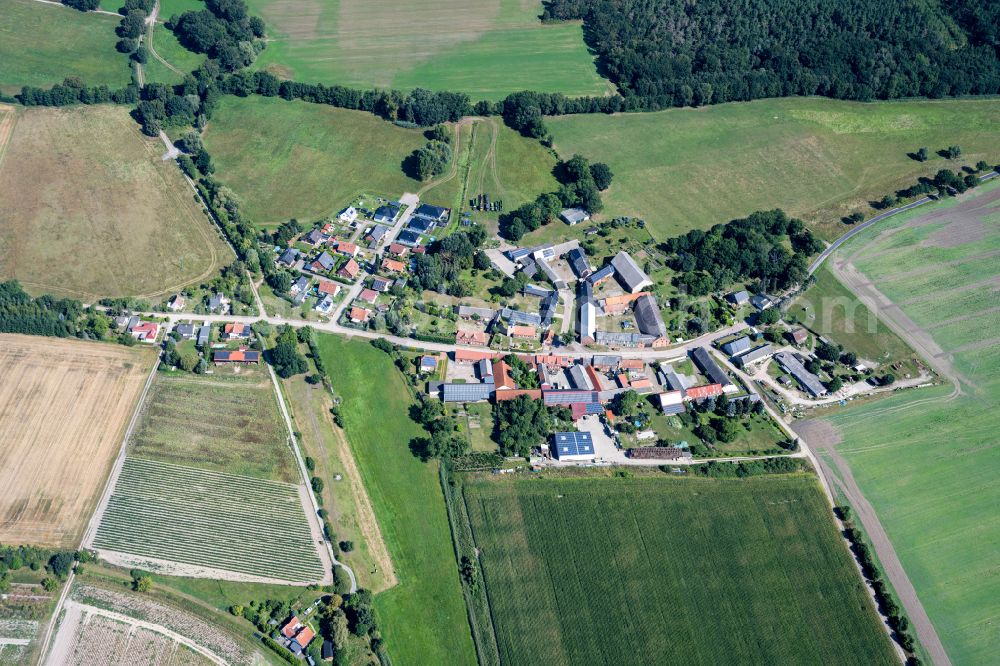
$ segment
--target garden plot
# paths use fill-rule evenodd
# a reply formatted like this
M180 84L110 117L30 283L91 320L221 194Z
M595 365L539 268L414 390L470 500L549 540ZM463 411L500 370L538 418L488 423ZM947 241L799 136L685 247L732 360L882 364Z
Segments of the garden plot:
M148 568L176 575L297 584L325 581L331 577L317 547L317 538L303 509L303 488L295 485L129 457L125 461L113 493L109 499L93 543L109 561Z

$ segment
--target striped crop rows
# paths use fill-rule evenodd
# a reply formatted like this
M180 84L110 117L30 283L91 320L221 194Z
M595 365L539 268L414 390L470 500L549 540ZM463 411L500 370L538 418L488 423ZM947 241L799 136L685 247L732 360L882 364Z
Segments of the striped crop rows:
M299 496L297 487L293 485L127 457L93 544L98 548L252 575L304 582L320 580L324 574Z

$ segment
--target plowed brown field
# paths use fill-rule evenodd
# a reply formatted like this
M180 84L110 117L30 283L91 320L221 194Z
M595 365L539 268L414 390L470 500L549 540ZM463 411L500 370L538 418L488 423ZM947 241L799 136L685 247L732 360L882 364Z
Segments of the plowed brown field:
M153 362L153 350L73 340L5 334L0 336L0 507L0 544L25 543L57 547L76 547L103 487L121 442L121 438Z

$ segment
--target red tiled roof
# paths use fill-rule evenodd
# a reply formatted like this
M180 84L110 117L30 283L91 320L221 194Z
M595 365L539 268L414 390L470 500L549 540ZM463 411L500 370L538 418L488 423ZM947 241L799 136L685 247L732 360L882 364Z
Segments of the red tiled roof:
M283 626L281 630L281 634L287 638L290 638L294 636L298 627L300 626L300 622L297 616L291 619L287 624Z
M620 362L619 367L623 369L630 370L642 370L645 366L644 362L640 359L622 359Z
M465 361L474 362L482 360L492 359L495 355L493 352L482 352L459 349L454 350L454 357L455 361Z
M516 385L510 376L509 367L503 360L493 362L492 366L495 385L497 389L515 389Z
M367 309L358 307L352 307L349 315L350 319L354 322L366 322L371 313L371 311Z
M359 293L359 299L370 303L374 303L376 301L378 296L378 292L368 288L366 288Z
M722 386L719 384L710 384L701 386L693 387L686 389L685 393L687 398L694 399L699 399L723 394Z
M354 257L358 251L358 245L351 243L342 241L337 244L337 251L340 253Z
M652 382L647 378L641 378L635 380L631 382L631 387L634 389L643 389L652 388Z
M401 272L405 271L406 265L402 262L386 258L384 258L382 262L382 266L384 270L394 272Z
M356 276L360 271L360 267L355 260L350 258L338 272L339 275L345 275L352 278Z
M515 389L511 390L498 391L494 395L495 401L499 402L512 400L520 396L525 395L533 399L540 399L542 394L541 389Z
M404 256L408 251L407 247L397 243L391 243L387 249L388 252L397 256Z
M295 639L303 648L307 647L315 635L315 633L309 626L305 626L295 635Z
M224 333L227 335L231 334L240 335L244 334L247 330L249 328L248 325L241 323L227 323L224 327Z
M510 326L509 334L514 337L529 338L533 338L538 335L534 326L526 325L516 325L511 327Z
M463 331L461 330L456 333L456 344L465 344L481 346L485 346L488 341L488 335L482 331Z
M320 280L317 289L320 294L336 295L342 287L340 285L330 280Z

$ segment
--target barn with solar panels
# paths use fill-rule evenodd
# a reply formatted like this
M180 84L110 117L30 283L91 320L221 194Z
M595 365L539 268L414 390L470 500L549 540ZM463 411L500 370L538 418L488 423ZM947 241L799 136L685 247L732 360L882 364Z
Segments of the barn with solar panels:
M591 434L587 432L558 432L553 435L553 454L558 461L592 461L595 457L595 452Z

